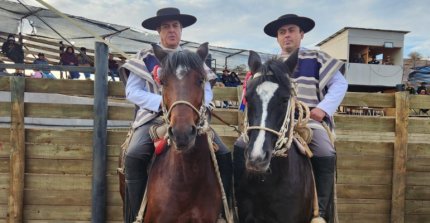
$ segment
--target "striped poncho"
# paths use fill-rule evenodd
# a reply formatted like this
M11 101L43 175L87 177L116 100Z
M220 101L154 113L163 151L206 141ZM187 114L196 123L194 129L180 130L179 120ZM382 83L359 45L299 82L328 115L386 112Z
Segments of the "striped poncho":
M297 67L291 76L292 79L297 91L297 99L303 102L311 108L316 107L324 98L324 96L327 92L327 85L329 81L338 70L343 66L343 62L336 59L321 51L315 50L311 50L300 48Z

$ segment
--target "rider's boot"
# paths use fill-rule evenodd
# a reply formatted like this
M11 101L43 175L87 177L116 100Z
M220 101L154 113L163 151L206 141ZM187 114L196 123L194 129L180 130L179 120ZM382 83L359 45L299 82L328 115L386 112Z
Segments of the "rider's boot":
M336 160L336 156L330 156L326 157L315 157L311 158L314 174L316 182L316 186L318 197L318 201L320 217L324 218L328 222L332 216L331 212L333 205L333 199L334 179Z
M233 174L232 159L231 154L229 151L228 153L216 155L217 160L222 181L224 190L226 195L228 205L229 205L230 208L232 204L232 180ZM225 213L224 216L225 218Z
M234 186L235 196L237 196L237 194L240 190L239 189L240 178L241 179L245 171L245 163L244 148L240 146L236 145L234 145L233 158L234 182Z
M150 156L146 156L142 159L126 156L125 161L125 177L126 187L125 210L124 217L126 223L130 223L134 222L138 214L146 187L147 180L148 176L147 171L147 167L149 163L151 158Z

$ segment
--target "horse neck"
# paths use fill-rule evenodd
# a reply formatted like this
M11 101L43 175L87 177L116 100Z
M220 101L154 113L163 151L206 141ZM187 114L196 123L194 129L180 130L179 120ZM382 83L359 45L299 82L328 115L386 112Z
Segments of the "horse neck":
M285 157L276 157L272 160L271 165L273 171L272 173L281 177L285 177L289 178L293 182L300 182L304 178L306 174L311 174L311 169L310 160L304 155L299 152L295 144L293 143L288 151L288 156L284 158Z

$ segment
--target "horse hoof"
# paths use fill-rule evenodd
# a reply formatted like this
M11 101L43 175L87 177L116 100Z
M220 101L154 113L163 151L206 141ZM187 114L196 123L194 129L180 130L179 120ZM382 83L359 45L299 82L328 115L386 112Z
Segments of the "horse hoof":
M323 219L325 218L320 217L316 217L312 219L310 223L325 223L327 222Z

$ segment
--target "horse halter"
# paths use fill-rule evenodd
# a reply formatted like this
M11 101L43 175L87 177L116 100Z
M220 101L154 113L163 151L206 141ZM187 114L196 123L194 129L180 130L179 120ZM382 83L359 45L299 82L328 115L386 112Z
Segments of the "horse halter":
M290 148L293 137L294 114L295 106L296 101L293 96L289 98L286 114L282 125L279 131L273 130L273 129L261 126L248 126L249 122L248 121L248 117L247 113L245 114L244 129L244 134L243 132L245 142L249 142L248 132L251 130L261 130L266 131L278 136L275 146L274 151L275 149L275 155L283 156L276 151L281 151L284 146L288 149Z
M294 130L294 116L295 106L298 102L295 98L296 92L293 86L292 96L289 98L285 117L282 125L279 131L274 130L263 126L249 126L247 109L246 111L244 119L244 126L243 137L245 142L248 143L249 141L248 132L251 130L261 130L266 131L278 136L278 138L275 144L274 153L275 156L280 156L284 157L287 156L287 152L291 146L293 138ZM251 79L262 76L257 73L255 77L255 74ZM267 75L273 75L272 73Z

